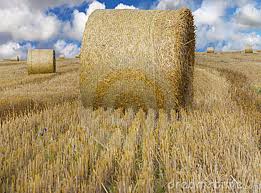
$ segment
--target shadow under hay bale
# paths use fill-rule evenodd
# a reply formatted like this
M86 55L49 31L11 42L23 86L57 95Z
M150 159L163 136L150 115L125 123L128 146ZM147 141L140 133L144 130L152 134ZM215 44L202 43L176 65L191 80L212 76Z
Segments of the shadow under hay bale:
M195 32L193 17L190 10L186 9L181 9L176 11L163 11L155 10L151 11L133 10L96 10L90 17L86 25L81 50L81 62L80 85L81 99L84 107L125 108L142 109L147 110L151 108L156 110L161 109L169 110L187 106L191 103L193 94L192 85L195 55Z
M28 74L36 74L51 73L55 73L56 71L56 66L55 51L51 49L35 49L33 50L28 50L27 60Z

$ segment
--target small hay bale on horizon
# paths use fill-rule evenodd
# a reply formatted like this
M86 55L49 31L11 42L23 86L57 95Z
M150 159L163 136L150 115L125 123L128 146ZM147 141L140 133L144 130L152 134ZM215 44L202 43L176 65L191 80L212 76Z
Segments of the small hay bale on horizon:
M84 33L81 51L80 90L82 103L85 108L129 108L146 110L151 109L157 110L162 109L168 110L187 107L191 104L193 96L192 84L195 58L195 28L192 14L190 10L183 8L184 9L167 11L159 10L97 10L93 12L88 20Z
M6 58L2 60L4 61L20 61L20 57L18 56L16 56L12 58Z
M74 57L78 59L80 58L80 54L79 54Z
M59 59L65 59L65 55L61 54L60 56L59 54Z
M212 47L208 47L207 49L207 53L215 53L215 49Z
M51 49L29 49L28 52L27 58L27 62L28 74L36 74L51 73L55 73L56 71L56 67L55 50Z

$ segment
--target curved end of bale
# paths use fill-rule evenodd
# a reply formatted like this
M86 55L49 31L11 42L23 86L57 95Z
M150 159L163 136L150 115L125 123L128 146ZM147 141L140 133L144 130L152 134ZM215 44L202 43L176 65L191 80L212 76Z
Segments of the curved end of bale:
M81 52L80 88L82 104L86 107L99 107L128 108L128 107L148 109L174 109L188 106L192 103L193 93L192 85L195 56L195 32L193 16L189 9L185 8L175 11L164 11L154 10L150 11L134 10L98 10L93 13L87 22L83 38Z
M175 108L177 109L182 108L186 108L192 105L193 97L193 80L195 57L195 35L194 18L191 11L187 8L183 8L176 11L177 17L172 19L176 22L175 29L173 35L173 41L175 49L173 49L173 52L170 52L170 56L174 59L172 63L178 68L171 71L176 73L171 76L170 82L174 83L171 88L175 88L173 92L175 93L175 98L172 99L172 101L176 100ZM168 55L166 58L170 58ZM166 68L163 66L164 70Z

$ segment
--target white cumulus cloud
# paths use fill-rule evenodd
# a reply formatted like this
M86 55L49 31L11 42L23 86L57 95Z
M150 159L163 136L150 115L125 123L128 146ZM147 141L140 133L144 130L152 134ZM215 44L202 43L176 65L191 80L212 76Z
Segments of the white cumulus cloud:
M73 18L72 22L66 22L64 26L63 33L70 38L76 40L81 41L82 37L85 27L86 21L87 23L88 18L91 14L93 12L98 9L105 9L105 4L101 3L97 1L93 1L89 6L89 7L86 11L86 13L82 12L77 11L79 10L74 10L73 14Z
M204 49L210 45L215 47L215 49L224 51L231 50L242 50L248 44L253 46L254 48L259 49L261 48L260 41L260 36L255 32L246 32L241 30L244 20L251 18L243 14L245 10L245 4L253 1L249 0L244 0L238 1L232 0L224 1L226 0L214 1L203 0L201 7L193 12L195 19L195 23L197 27L197 49ZM237 8L236 14L230 18L227 15L227 8L234 8L239 6L244 6L241 8ZM246 12L252 15L252 24L255 23L256 25L254 18L258 17L258 12L256 9L254 13ZM247 6L248 11L255 8ZM249 19L246 23L250 24ZM244 18L239 18L239 16ZM238 22L240 22L240 26Z
M79 54L80 53L80 49L77 44L69 43L65 42L67 41L62 40L58 40L54 45L54 49L56 50L57 54L62 55L63 55L68 58L72 58Z
M249 32L249 29L254 28L261 28L261 7L258 8L256 1L252 0L203 0L200 5L196 5L195 1L185 0L158 0L156 5L156 9L161 9L166 10L171 9L175 9L186 6L193 10L193 14L195 19L195 24L197 28L196 32L197 36L197 49L205 50L207 46L212 46L219 50L239 50L244 49L245 45L250 44L256 49L261 49L260 36L255 31ZM231 15L228 14L228 9L232 10L235 9L237 10Z
M72 6L74 6L81 3L85 1L88 2L92 2L93 0L54 0L1 0L0 3L0 8L3 9L15 7L19 7L26 6L31 9L34 10L46 10L49 8L51 8L63 5Z
M32 48L31 44L28 43L24 45L20 45L19 43L12 41L11 41L4 44L0 45L0 59L9 59L16 58L18 56L23 59L27 58L26 57L27 51L29 48Z
M65 36L75 40L81 41L82 40L82 36L85 28L85 25L89 17L95 10L102 9L106 9L106 7L104 3L101 3L97 1L93 1L89 6L89 7L84 14L84 12L79 12L78 10L74 10L72 20L71 22L66 22L64 25L63 32ZM114 8L117 9L136 9L136 7L127 5L120 3Z
M228 3L229 2L220 0L221 1L212 1L204 0L202 3L201 7L195 11L194 12L195 20L197 24L212 24L216 22L220 21L221 17L225 15L225 11L228 5Z
M236 34L232 37L230 41L228 41L226 45L221 48L222 51L236 50L240 50L244 49L246 45L250 45L254 48L252 49L261 49L261 36L257 34L254 32L250 33L240 33Z
M59 54L63 54L67 57L73 57L79 53L80 49L78 45L79 44L67 43L67 38L81 42L86 23L90 15L97 9L106 9L105 4L95 0L73 0L75 1L67 0L44 0L46 1L38 0L10 0L8 1L0 1L0 17L3 21L0 26L0 44L1 48L0 57L12 57L16 55L26 56L26 46L23 46L18 42L35 41L41 48L53 46L47 42L55 42L53 45ZM46 11L51 8L59 6L65 6L73 8L76 5L84 2L90 3L85 12L81 12L75 9L72 14L72 20L66 22L59 20L57 16L53 14L48 14ZM121 3L114 8L117 9L135 9L135 7L130 5L125 5Z
M248 4L242 7L237 9L235 13L235 19L236 23L238 23L241 27L246 28L261 28L261 8L258 9L254 4Z
M4 0L0 0L0 17L2 21L0 27L0 58L8 58L17 56L26 57L27 48L32 44L23 44L18 42L25 42L32 41L36 42L38 46L42 46L41 48L54 46L58 53L63 54L67 57L73 57L79 53L80 49L79 47L85 27L87 21L92 12L98 9L106 9L105 4L95 0ZM191 9L195 18L195 24L197 27L197 49L205 50L207 46L212 46L219 50L239 49L243 49L246 44L250 44L256 49L261 49L261 39L260 35L261 23L261 5L258 4L259 0L204 0L200 1L194 0L157 0L153 5L152 9L159 9L164 10L177 9L181 7L187 7ZM47 10L59 6L69 7L73 10L70 21L61 21L56 15L47 13ZM74 7L86 1L90 5L83 13ZM137 9L132 5L127 5L120 3L114 9ZM76 40L78 44L68 43L69 40Z
M187 7L194 8L195 4L195 2L190 0L159 0L156 5L156 9L165 10L171 10L183 7Z
M119 4L114 8L117 9L138 9L132 5L131 6L120 3L121 4Z
M14 5L13 7L1 8L0 11L0 17L2 21L0 27L0 32L3 33L10 34L13 40L38 41L44 41L56 36L60 27L60 21L53 15L46 15L45 13L38 10L33 10L29 7L25 5L20 5L18 6Z

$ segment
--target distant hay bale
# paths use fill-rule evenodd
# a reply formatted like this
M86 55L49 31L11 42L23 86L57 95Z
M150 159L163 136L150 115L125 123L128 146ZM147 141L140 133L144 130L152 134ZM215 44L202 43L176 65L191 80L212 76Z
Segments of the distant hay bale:
M59 59L65 59L65 55L61 54L59 57Z
M90 17L86 25L81 50L81 62L80 85L81 99L84 107L125 108L131 107L135 109L142 108L145 110L151 108L156 110L163 109L169 110L184 107L191 103L193 94L192 85L195 55L195 32L193 17L190 10L186 9L181 9L176 11L168 11L152 10L148 11L140 10L96 10Z
M5 59L3 60L6 61L12 61L10 62L15 61L20 61L20 57L18 56L16 56L11 58Z
M215 53L215 49L212 47L208 47L207 49L207 53Z
M80 58L80 54L79 54L74 57L79 59Z
M27 60L28 74L35 74L50 73L54 73L56 72L56 68L55 51L51 49L31 49L29 50L28 51Z
M248 45L245 47L245 48L244 52L247 53L253 53L253 49L252 46Z

